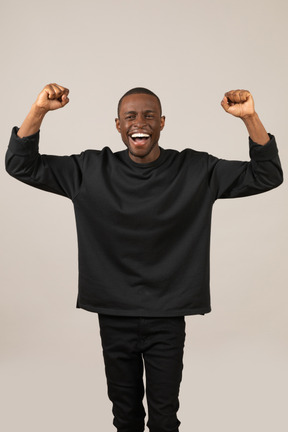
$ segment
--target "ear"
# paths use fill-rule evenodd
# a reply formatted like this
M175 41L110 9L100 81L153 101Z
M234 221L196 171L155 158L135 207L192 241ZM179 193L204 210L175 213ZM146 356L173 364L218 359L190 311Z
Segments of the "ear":
M117 129L119 133L121 133L120 122L119 118L115 118L115 122L116 128Z
M165 116L161 116L160 130L162 131L163 127L164 129L165 124L165 120L166 120Z

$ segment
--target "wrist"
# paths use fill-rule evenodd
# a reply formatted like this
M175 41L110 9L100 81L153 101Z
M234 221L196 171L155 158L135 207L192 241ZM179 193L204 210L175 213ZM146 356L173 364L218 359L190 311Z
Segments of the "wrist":
M36 121L42 121L44 117L47 113L48 111L42 107L40 107L35 103L34 103L31 108L30 113L29 113L31 117L35 118Z
M28 114L19 130L18 129L17 135L21 138L29 136L34 134L39 131L41 125L47 111L40 108L35 104L33 104Z
M253 114L242 117L242 119L248 131L250 138L256 143L262 145L264 145L269 142L270 138L265 129L256 112L253 113Z
M253 113L245 115L242 118L241 116L242 121L246 124L250 123L254 123L258 121L259 121L259 119L258 114L254 111Z

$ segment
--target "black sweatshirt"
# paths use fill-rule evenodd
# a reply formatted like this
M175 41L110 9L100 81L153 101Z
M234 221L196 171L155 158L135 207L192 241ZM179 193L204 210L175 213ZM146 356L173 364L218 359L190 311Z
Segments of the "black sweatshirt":
M40 155L38 151L39 133L20 139L17 135L18 128L14 127L6 157L6 169L13 177L32 186L70 198L74 205L77 228L79 255L79 290L77 307L98 313L130 316L157 317L210 313L209 265L211 216L213 203L219 198L241 197L260 193L274 188L282 183L283 178L275 138L270 134L270 141L263 147L249 140L251 162L222 160L203 152L186 149L182 151L160 149L160 157L153 162L144 164L134 163L126 150L113 153L107 146L100 150L87 150L78 155L64 156Z

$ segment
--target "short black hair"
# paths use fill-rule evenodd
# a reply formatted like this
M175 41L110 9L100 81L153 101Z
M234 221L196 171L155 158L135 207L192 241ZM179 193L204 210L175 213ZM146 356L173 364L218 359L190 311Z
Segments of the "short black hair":
M162 115L162 108L161 103L159 98L155 93L148 89L143 87L136 87L132 89L131 89L124 94L120 99L118 103L117 113L119 119L119 114L122 101L125 97L130 95L133 94L146 94L154 96L157 100L159 104L160 110L160 115Z

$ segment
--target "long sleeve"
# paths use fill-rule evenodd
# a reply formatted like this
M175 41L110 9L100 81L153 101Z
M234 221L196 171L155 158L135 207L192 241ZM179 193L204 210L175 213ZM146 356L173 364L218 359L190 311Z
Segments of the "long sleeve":
M249 195L266 191L279 185L282 181L282 172L274 137L263 147L250 141L250 162L220 160L204 152L198 152L188 148L181 151L161 149L159 158L150 163L140 164L133 161L126 150L113 153L108 146L100 150L88 150L77 156L53 156L39 155L38 150L39 133L20 140L14 128L6 158L7 171L16 178L35 187L72 198L74 207L78 241L79 287L77 306L93 312L129 316L180 316L207 313L211 311L210 292L210 242L212 207L215 199Z
M17 136L18 128L14 126L11 136L5 160L6 168L7 172L13 177L25 183L37 188L73 199L76 196L80 189L82 181L83 163L85 154L84 152L78 155L65 156L41 155L38 150L39 140L39 132L28 137L20 138Z
M250 162L233 161L229 161L209 155L208 162L209 183L210 189L213 195L213 199L224 198L233 198L253 195L267 191L277 187L283 182L283 174L280 161L278 155L278 151L274 135L270 135L270 141L263 146L255 143L249 137L250 157Z

